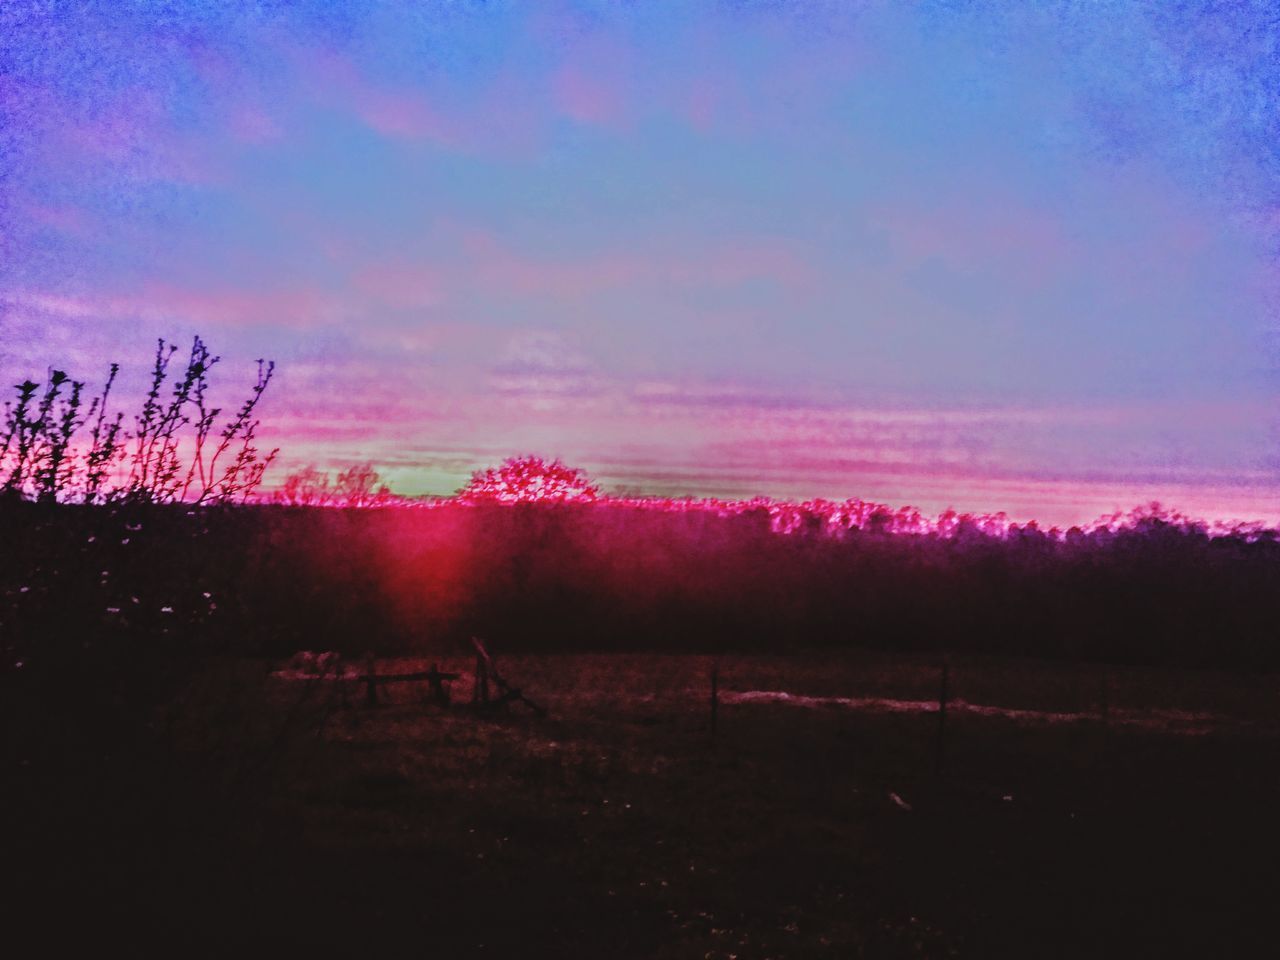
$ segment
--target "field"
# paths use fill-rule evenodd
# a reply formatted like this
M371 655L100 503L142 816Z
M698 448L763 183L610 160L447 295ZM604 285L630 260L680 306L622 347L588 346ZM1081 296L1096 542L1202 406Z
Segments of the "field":
M56 955L82 943L121 942L130 953L623 957L1049 957L1242 955L1270 942L1280 789L1280 659L1271 600L1280 582L1280 540L1273 531L1209 528L1148 512L1082 532L966 528L897 532L872 524L842 526L806 507L784 525L766 508L537 504L338 510L294 506L84 505L0 502L0 609L0 742L5 866L18 891L4 900L9 941ZM423 683L388 685L372 707L360 682L298 673L297 651L339 651L344 674L422 672L433 664L458 674L451 708L424 702ZM472 635L485 638L504 675L547 711L471 709ZM712 729L712 664L719 696Z
M6 871L23 882L10 902L9 935L32 936L50 951L84 936L120 938L137 952L480 956L753 957L884 956L1034 957L1239 955L1270 940L1280 774L1280 681L1269 675L952 657L948 673L950 703L940 754L937 658L848 649L786 656L722 656L716 731L709 729L710 657L663 653L498 656L504 674L550 711L544 720L517 706L487 715L468 709L469 681L457 681L451 710L421 703L420 685L387 687L381 705L368 707L359 683L340 684L273 677L278 662L237 657L209 661L153 714L135 743L92 737L83 697L6 676ZM425 660L379 661L380 674L425 668ZM442 659L440 667L469 673L471 661Z

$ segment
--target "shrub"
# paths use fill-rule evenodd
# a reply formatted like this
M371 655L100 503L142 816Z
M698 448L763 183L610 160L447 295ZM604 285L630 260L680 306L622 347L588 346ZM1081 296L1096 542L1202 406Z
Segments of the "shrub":
M536 456L510 457L497 467L475 472L469 482L457 495L463 502L489 502L512 503L547 502L559 503L595 501L599 494L599 489L581 469L567 467L558 458L548 462Z
M84 409L84 383L71 379L64 371L52 369L43 385L29 379L16 386L16 400L5 404L4 432L0 440L0 493L11 499L84 503L119 502L216 504L247 500L260 485L278 450L263 455L255 443L260 424L255 411L274 373L274 363L258 360L257 377L246 400L218 427L221 408L208 405L209 371L220 361L196 335L184 368L174 377L169 368L177 348L159 339L153 363L149 390L130 431L125 429L123 412L108 415L108 402L120 368L112 363L102 392ZM76 442L82 427L92 422L87 444Z

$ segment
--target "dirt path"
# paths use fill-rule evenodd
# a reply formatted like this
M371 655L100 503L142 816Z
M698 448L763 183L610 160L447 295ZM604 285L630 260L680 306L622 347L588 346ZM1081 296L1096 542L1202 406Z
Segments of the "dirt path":
M1194 735L1256 728L1256 722L1211 712L1169 709L1147 709L1115 708L1104 714L1099 711L1070 712L1033 710L972 703L962 699L948 700L947 709L955 713L1041 724L1102 723L1153 731ZM806 708L838 707L865 712L892 713L938 713L940 706L938 700L905 700L875 697L808 696L773 690L751 690L747 691L727 691L720 695L723 702L731 704L773 703Z

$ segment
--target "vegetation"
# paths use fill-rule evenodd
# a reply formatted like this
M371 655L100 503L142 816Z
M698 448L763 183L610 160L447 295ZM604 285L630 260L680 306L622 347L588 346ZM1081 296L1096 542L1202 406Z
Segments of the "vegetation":
M474 632L492 638L500 651L726 650L787 651L860 647L902 651L945 651L1138 663L1276 668L1280 660L1268 598L1280 592L1280 544L1271 538L1209 533L1156 519L1072 537L903 535L856 529L833 538L818 528L776 533L768 513L663 512L613 503L499 505L452 502L429 509L336 510L263 504L194 512L187 504L61 504L53 511L23 500L0 506L0 538L19 547L0 553L0 634L5 666L84 658L92 647L213 644L248 656L286 656L299 649L339 649L348 654L449 652Z
M584 471L566 466L558 459L546 462L534 455L506 459L497 467L475 472L466 486L457 493L457 500L466 503L593 503L601 495L598 486L588 478Z
M405 504L405 500L393 494L369 461L339 472L334 480L328 473L319 471L313 463L288 475L281 487L270 495L270 502L290 506L356 508L369 508Z
M16 400L5 404L3 436L0 440L0 492L10 499L32 499L41 502L165 504L179 502L214 505L245 501L253 496L278 450L263 455L255 443L260 423L255 411L274 373L274 362L258 361L257 377L245 401L218 426L223 409L209 405L209 373L219 360L196 335L184 367L175 373L170 369L177 347L159 340L147 394L129 430L122 412L108 413L109 400L119 372L119 364L112 364L102 392L84 406L85 383L73 380L62 370L51 370L44 385L28 380L16 386ZM92 424L87 444L76 441L85 425Z

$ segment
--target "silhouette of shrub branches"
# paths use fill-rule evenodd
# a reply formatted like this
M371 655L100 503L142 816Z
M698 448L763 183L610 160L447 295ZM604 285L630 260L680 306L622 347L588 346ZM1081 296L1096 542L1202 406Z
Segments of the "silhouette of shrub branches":
M247 500L260 485L278 450L262 453L257 444L258 406L273 376L275 363L257 360L257 375L244 402L218 427L223 408L209 405L209 371L220 361L196 335L184 365L173 367L177 346L159 339L152 364L149 388L129 431L122 411L109 414L108 405L121 368L113 362L101 392L84 407L84 382L72 380L63 370L51 369L43 385L29 379L15 386L16 398L5 404L3 435L0 439L0 493L10 499L93 504L108 502L221 504ZM86 424L91 424L86 443L78 440Z
M382 507L408 504L408 500L393 493L370 462L352 465L331 478L329 473L320 471L313 463L287 475L282 486L271 494L271 502L289 506L361 508Z

